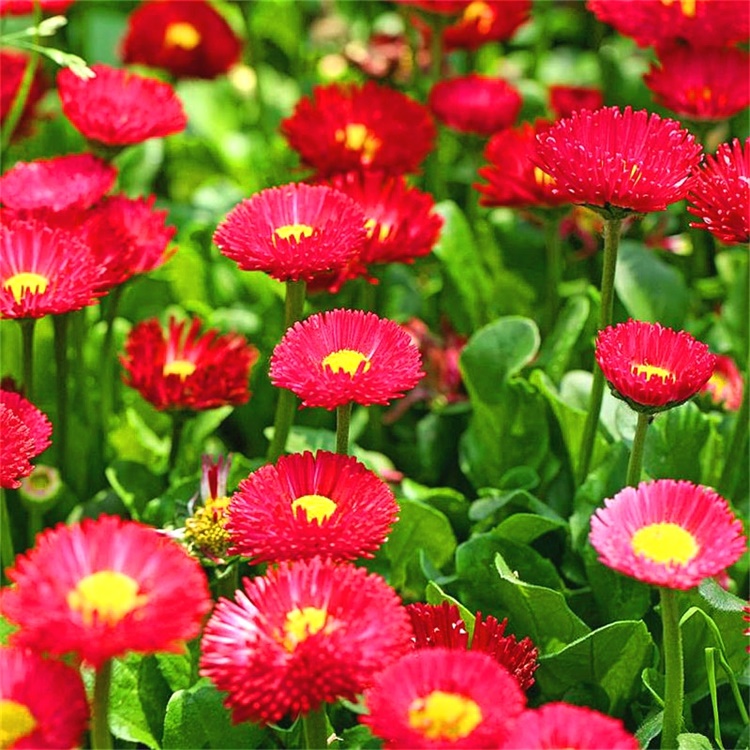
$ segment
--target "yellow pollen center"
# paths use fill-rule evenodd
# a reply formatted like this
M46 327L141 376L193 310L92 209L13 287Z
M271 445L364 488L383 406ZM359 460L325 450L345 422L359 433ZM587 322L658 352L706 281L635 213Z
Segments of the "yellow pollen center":
M699 546L694 536L680 525L668 522L661 522L642 527L633 536L631 541L632 549L637 556L643 556L657 563L664 564L677 563L683 565L687 564L699 552Z
M645 374L647 381L654 377L660 377L664 383L668 380L674 381L675 377L671 371L664 368L643 363L645 364L633 364L631 367L632 374L638 376Z
M290 652L294 651L299 643L322 630L326 624L328 616L326 610L313 607L305 607L301 609L295 609L288 612L284 626L284 635L282 642L285 648Z
M678 0L683 15L689 18L695 17L697 13L697 0ZM666 6L671 6L675 0L661 0L662 4Z
M534 167L534 178L537 185L546 187L550 187L554 185L556 181L553 177L538 167Z
M468 22L477 22L477 29L481 34L485 34L489 32L491 28L494 15L490 6L484 2L476 1L470 3L464 11L463 16L464 20Z
M468 736L482 721L482 712L476 702L462 695L437 690L426 696L415 699L409 707L408 716L409 725L428 739L454 741Z
M169 25L165 31L164 40L165 47L177 47L189 51L194 49L201 43L201 35L193 25L186 22L177 22Z
M45 292L49 284L49 279L39 274L31 272L21 272L10 277L3 283L3 288L11 292L16 302L20 303L25 294L40 294Z
M188 360L175 360L166 363L163 368L163 375L166 377L170 375L178 375L183 381L196 370L196 365L192 362Z
M360 352L349 349L342 349L331 353L323 359L322 364L328 367L335 372L344 371L352 377L355 375L360 367L361 363L365 363L361 371L366 372L370 369L371 365L369 358Z
M345 148L352 151L361 152L362 156L362 162L366 164L372 162L381 145L381 141L364 125L360 123L350 123L344 129L340 129L336 131L335 137L338 142L344 144Z
M320 524L331 516L337 508L337 504L332 500L325 496L314 494L310 494L299 497L292 502L292 512L296 515L297 509L301 507L304 511L308 522L315 520Z
M299 242L301 238L311 236L314 231L314 227L304 224L288 224L280 227L274 230L274 235L283 240L287 240L291 237L295 242Z
M0 748L9 748L14 746L17 741L31 734L37 726L37 722L33 715L26 705L9 699L0 699Z
M125 574L115 571L104 570L89 575L80 580L76 587L67 594L67 602L70 608L80 612L85 625L90 626L95 620L114 626L128 614L145 603L148 597L138 594L139 583Z
M368 238L372 238L375 234L377 228L377 237L378 241L383 242L387 239L391 231L392 227L385 223L379 223L377 219L373 218L368 218L365 223L365 227Z

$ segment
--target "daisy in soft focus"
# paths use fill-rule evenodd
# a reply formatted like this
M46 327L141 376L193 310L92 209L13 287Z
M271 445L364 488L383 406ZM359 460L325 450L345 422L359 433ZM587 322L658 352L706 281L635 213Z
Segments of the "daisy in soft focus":
M153 137L163 137L183 131L188 123L180 101L171 86L166 83L102 64L95 64L90 67L96 75L92 78L82 79L69 68L61 69L56 79L63 112L78 131L91 141L111 146L124 146L140 143Z
M447 51L457 49L475 50L490 42L501 42L510 39L519 27L531 18L532 0L464 0L460 9L461 16L457 21L446 28L443 33L443 43Z
M214 241L222 253L236 262L241 270L262 271L281 281L311 281L322 275L336 274L346 267L358 253L366 237L365 218L361 208L352 199L328 186L321 185L313 186L300 183L264 190L234 207L219 225L214 235Z
M31 474L34 468L29 461L43 452L51 443L52 426L47 416L29 401L16 392L0 389L0 487L16 489L22 485L20 479Z
M537 709L525 711L519 718L511 734L502 746L503 750L558 750L563 747L572 750L639 750L640 747L636 738L627 732L621 720L610 717L586 707L555 702L546 704Z
M84 747L83 734L88 727L89 709L85 688L79 673L75 668L61 662L44 658L29 650L0 646L0 745L4 748L24 748L35 749Z
M725 244L750 243L750 137L743 144L737 139L719 146L715 155L707 155L704 163L698 171L690 190L688 211L701 220L690 224L694 227L707 230Z
M302 559L322 555L334 560L352 560L362 557L370 557L384 542L397 517L398 505L388 485L353 457L318 450L315 455L309 452L281 457L276 464L263 466L240 483L238 490L231 498L227 528L232 540L231 552L251 558L254 563Z
M625 401L636 411L654 413L680 405L697 394L713 375L715 358L706 345L698 341L685 331L675 331L655 323L630 320L624 323L609 327L599 332L596 343L595 356L615 396Z
M141 322L132 328L125 343L126 356L120 359L126 371L125 383L136 390L158 410L204 410L226 405L239 405L248 401L250 394L248 382L251 368L258 357L258 351L240 335L232 333L221 335L217 329L210 329L201 334L201 319L179 321L170 317L166 332L155 318Z
M302 407L321 407L331 410L352 402L366 406L374 404L386 405L415 386L423 376L419 351L410 336L394 321L378 317L373 313L354 310L338 309L313 315L289 329L274 350L270 361L270 378L275 386L292 390L302 401Z
M394 175L415 172L433 146L436 130L428 110L422 105L398 91L374 82L368 82L363 85L347 84L335 84L314 87L311 97L300 98L292 115L282 121L281 130L292 148L298 152L303 163L315 170L317 177L324 178L337 173L360 169L377 169Z
M644 110L634 111L628 106L622 111L614 106L594 111L583 110L557 122L537 136L534 163L554 181L553 192L573 203L586 205L608 216L623 216L633 212L644 213L663 210L669 205L685 197L690 186L690 173L698 166L702 148L695 138L676 121L661 118Z
M204 0L151 0L140 5L128 17L128 28L122 44L123 59L125 63L136 63L167 70L176 77L205 78L210 79L226 73L241 58L242 43L222 15L209 3Z
M413 643L416 649L441 647L453 649L469 650L487 653L512 674L522 690L527 691L534 683L533 675L538 667L538 651L529 637L517 641L514 635L504 635L507 617L500 622L493 616L488 616L483 619L481 613L477 612L470 644L468 631L457 606L443 601L440 605L434 605L418 603L407 605L414 633Z
M549 106L557 120L568 117L575 111L582 109L595 110L604 106L603 93L599 88L558 84L548 87Z
M372 688L366 691L365 700L369 713L360 717L360 721L370 727L373 734L384 740L387 747L396 749L481 748L495 748L500 746L525 706L525 696L510 673L486 654L470 651L436 648L420 650L407 655L378 674Z
M46 14L60 14L65 12L76 0L0 0L0 16L11 15L32 15L36 6L40 11Z
M0 49L0 68L2 72L0 79L0 124L4 124L11 111L12 106L20 87L26 69L30 63L30 58L27 54L14 50ZM33 76L31 86L19 120L14 131L14 137L25 135L30 133L36 105L43 95L48 87L40 68L37 68Z
M600 562L617 571L643 582L668 588L686 590L698 586L703 579L719 575L745 554L747 541L742 532L742 522L735 517L727 502L712 489L687 482L666 479L640 483L637 488L628 486L610 499L605 500L605 507L596 511L591 520L590 542L599 554Z
M742 403L744 388L743 378L737 366L731 357L723 355L715 355L715 364L713 373L700 392L707 395L714 405L720 405L730 411L738 411Z
M261 577L245 580L234 601L221 598L204 630L199 672L227 694L225 704L232 710L234 722L251 721L265 724L317 710L321 705L341 698L351 700L372 682L373 676L409 649L410 628L407 615L396 593L378 576L349 564L337 564L314 557L311 561L282 563Z
M522 103L521 95L513 86L502 79L472 74L465 76L446 79L437 82L429 92L428 105L437 119L454 130L488 136L513 125L521 109Z
M10 637L11 644L57 655L75 653L86 663L98 669L107 660L132 652L146 653L183 651L184 642L196 636L211 605L206 576L198 563L175 542L152 528L116 517L102 516L95 520L87 519L70 527L61 524L40 534L33 549L17 558L7 575L13 585L0 593L0 613L19 628Z

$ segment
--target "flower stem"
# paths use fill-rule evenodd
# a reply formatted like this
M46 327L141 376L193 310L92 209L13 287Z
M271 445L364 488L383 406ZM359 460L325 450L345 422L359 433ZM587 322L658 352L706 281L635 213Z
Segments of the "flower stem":
M22 380L25 397L29 400L33 400L33 347L34 331L36 322L36 318L24 318L19 321L21 327L22 341Z
M232 599L239 587L239 562L235 561L230 563L221 575L217 576L216 583L216 594L217 598L222 597Z
M638 412L638 418L629 461L627 473L626 485L636 487L640 480L642 471L643 457L647 429L653 418L646 413Z
M338 406L336 410L336 453L343 455L348 455L349 449L349 435L352 407L352 402Z
M175 467L179 451L181 439L187 419L187 414L181 411L176 411L172 413L172 432L170 450L167 467L167 477L171 474Z
M559 286L562 279L563 264L562 259L562 250L560 234L560 215L556 212L545 218L545 222L546 274L546 297L545 301L546 315L544 326L546 331L552 331L558 312L560 301Z
M681 635L679 624L679 615L675 590L660 588L661 611L663 630L663 650L665 674L664 716L663 720L661 747L665 750L672 750L678 746L677 739L682 723L684 680L684 670Z
M112 667L112 660L107 660L97 669L95 677L91 724L91 744L92 750L111 750L113 744L108 723L108 714Z
M614 295L614 283L620 232L622 223L622 218L606 218L604 224L604 258L601 287L599 331L611 325L612 319ZM588 412L581 444L577 478L579 484L583 482L588 474L592 457L604 390L604 376L600 368L595 364L593 374L593 380Z
M325 706L324 703L317 711L311 711L303 717L303 723L306 746L307 750L325 750L327 747L327 720Z
M54 345L56 368L57 414L57 422L55 430L56 442L58 446L59 470L64 479L68 479L68 348L67 344L68 334L68 314L53 315L54 337Z
M19 86L14 98L8 115L0 130L0 149L5 150L9 144L16 128L21 118L30 93L34 77L39 64L40 54L37 49L32 48L31 54ZM39 22L41 14L36 12L39 4L35 3L35 26ZM34 37L35 43L39 37Z
M120 285L111 290L103 315L106 326L102 346L101 414L100 419L102 431L105 435L114 410L115 396L115 364L114 341L114 326L118 308L124 289L124 285Z
M7 505L5 491L0 487L0 570L5 578L5 570L13 564L15 557L14 548L10 524L10 518Z

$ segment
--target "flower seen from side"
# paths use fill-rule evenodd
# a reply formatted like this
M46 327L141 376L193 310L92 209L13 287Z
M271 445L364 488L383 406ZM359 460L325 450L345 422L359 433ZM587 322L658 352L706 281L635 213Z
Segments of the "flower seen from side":
M4 49L0 51L0 68L2 72L0 79L0 124L4 124L10 114L14 100L20 88L24 74L30 62L30 58L27 54L13 50ZM14 131L14 137L28 135L31 131L36 105L47 89L47 84L41 71L38 67L33 76L31 86L19 120Z
M713 373L700 392L707 395L711 402L715 405L720 405L730 411L738 411L742 403L744 388L743 378L737 366L731 357L723 355L715 355L715 364Z
M599 88L583 86L572 86L557 84L549 87L549 105L556 119L568 118L574 111L582 109L595 110L603 107L603 92Z
M608 567L643 582L668 588L686 590L698 586L703 579L718 575L738 560L746 551L746 540L742 532L742 523L734 515L727 502L712 489L685 481L664 479L639 484L637 488L627 487L610 499L605 500L605 507L596 511L591 520L590 542L599 554L599 560Z
M446 28L443 33L443 44L447 50L462 49L475 50L488 42L501 42L510 39L519 27L530 19L532 6L531 0L464 0L461 15L457 21Z
M186 641L196 636L211 605L206 577L201 568L176 542L139 523L108 516L69 526L59 525L40 534L33 549L17 558L8 575L13 585L0 593L0 611L10 622L20 627L10 637L10 643L55 655L73 653L96 669L109 659L133 652L148 654L163 651L180 652Z

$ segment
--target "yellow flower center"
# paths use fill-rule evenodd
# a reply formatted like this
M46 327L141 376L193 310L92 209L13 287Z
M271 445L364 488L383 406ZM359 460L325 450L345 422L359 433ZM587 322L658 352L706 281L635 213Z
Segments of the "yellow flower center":
M454 741L468 736L482 721L482 712L476 702L462 695L437 690L426 696L415 699L409 707L408 718L410 726L428 739Z
M464 20L468 22L472 22L476 21L477 25L477 29L481 34L485 34L489 32L491 28L494 16L492 9L486 2L475 1L470 3L464 11L463 16Z
M366 164L372 162L381 145L381 140L374 135L366 126L360 123L350 123L344 128L336 131L335 136L337 142L344 144L345 148L352 151L361 152L362 156L362 162Z
M3 288L10 291L13 295L16 302L20 303L25 294L40 294L45 292L49 284L49 279L39 274L31 272L21 272L10 277L3 283Z
M686 95L687 99L691 102L696 102L702 99L705 102L710 102L713 95L711 88L707 86L701 87L692 87L687 90Z
M697 12L697 0L676 0L680 3L681 10L684 16L691 18L695 17ZM666 6L671 6L675 0L661 0L662 4Z
M657 563L664 564L677 563L684 565L694 558L700 549L695 537L688 531L678 524L667 522L661 522L644 526L634 534L631 541L632 549L637 556L643 556Z
M294 514L301 506L309 523L316 519L320 525L331 516L337 508L337 504L332 500L325 496L314 494L310 494L299 497L292 502L292 510Z
M197 29L191 24L186 22L177 22L169 25L165 31L164 40L165 47L177 47L189 51L194 49L201 43L201 36Z
M185 521L185 536L190 540L204 553L217 558L224 557L227 553L230 542L230 536L226 528L230 498L225 496L216 498L208 498L203 507L199 507L192 516Z
M538 167L534 167L534 177L536 184L542 187L550 187L554 185L556 181L553 177Z
M362 372L367 372L371 366L370 359L360 352L355 350L347 349L342 349L331 353L323 359L322 364L328 367L335 372L343 371L347 373L352 377L357 373L361 363L365 362Z
M76 587L67 594L67 602L70 608L81 613L85 626L91 626L95 620L114 626L129 613L146 603L148 597L138 594L139 583L132 578L120 572L104 570L89 575L80 580Z
M196 365L192 361L181 359L180 359L165 363L163 370L164 377L171 375L178 375L183 381L196 370Z
M660 377L664 383L668 380L674 381L675 377L671 371L661 367L643 363L645 364L633 364L631 367L632 374L638 376L645 374L647 381L654 377Z
M295 242L299 243L300 239L304 237L308 237L312 235L314 231L314 227L304 224L288 224L280 227L274 230L274 235L283 240L287 240L291 237Z
M287 651L292 652L296 649L297 645L323 629L326 624L328 615L326 610L313 607L305 607L301 609L295 609L288 612L284 626L284 635L281 641Z
M391 231L392 227L386 223L379 223L377 219L372 218L368 218L365 223L365 230L366 228L368 238L372 238L375 234L376 229L378 229L377 237L378 241L382 242L386 240Z
M9 699L0 699L0 748L12 748L17 741L31 734L37 726L37 722L33 715L26 705Z

